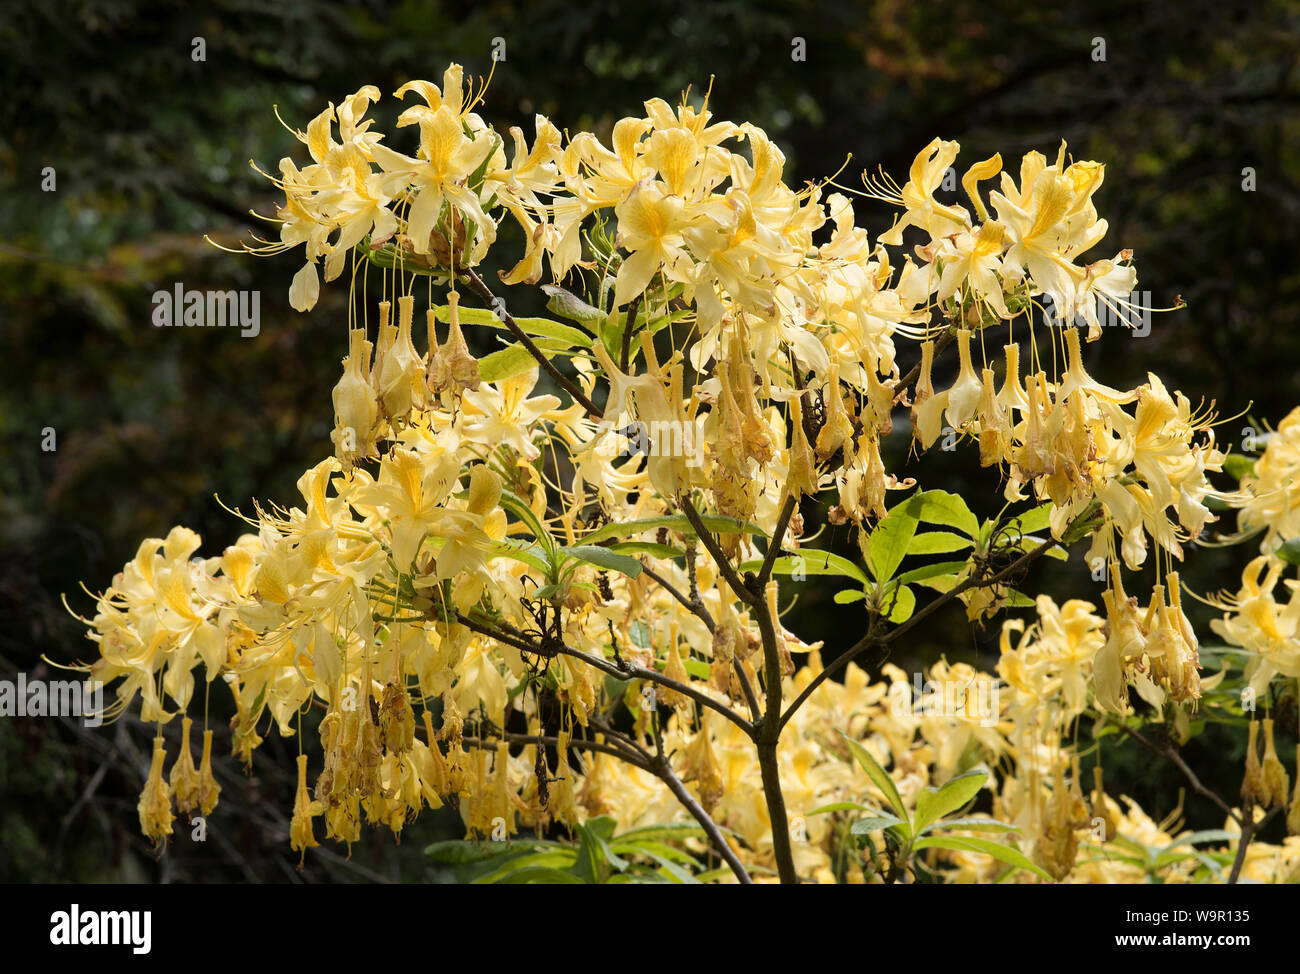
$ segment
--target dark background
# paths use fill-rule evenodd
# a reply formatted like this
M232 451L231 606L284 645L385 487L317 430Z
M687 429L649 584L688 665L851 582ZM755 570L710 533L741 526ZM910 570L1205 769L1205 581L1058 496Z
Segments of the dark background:
M94 649L59 601L92 612L80 582L100 591L145 538L182 522L204 535L203 555L218 553L242 527L214 501L246 507L252 497L293 501L295 479L329 450L330 395L345 349L346 285L326 286L314 314L293 313L286 292L299 256L265 260L227 254L203 242L205 232L228 244L260 228L247 211L274 213L274 192L247 164L275 172L279 157L306 153L276 121L271 105L295 128L366 83L385 93L375 116L391 126L394 89L413 77L439 82L449 60L486 75L494 37L506 42L481 114L503 130L544 112L561 128L601 133L650 98L711 89L715 116L763 125L786 152L791 185L839 171L845 186L879 164L903 181L913 155L936 135L962 142L961 167L999 150L1012 173L1030 148L1054 158L1059 141L1108 167L1096 204L1112 229L1092 258L1134 248L1142 287L1163 307L1182 294L1190 307L1158 318L1144 340L1114 332L1087 348L1089 370L1112 385L1134 385L1153 369L1172 387L1275 424L1297 403L1300 182L1296 3L1101 2L1055 11L1013 0L853 3L535 3L125 3L109 2L8 3L0 27L0 427L0 677L54 675L43 661L89 659ZM462 834L455 813L425 814L400 845L374 829L353 850L317 849L300 875L287 845L292 743L270 733L248 778L218 742L222 800L201 846L182 830L160 862L138 834L135 803L148 766L148 730L129 720L91 732L57 720L0 718L0 880L356 881L437 878L419 854L425 841ZM150 294L179 281L191 289L261 289L261 335L152 328ZM954 611L895 657L905 669L946 656L992 664L996 631L975 634ZM1112 789L1134 795L1158 819L1175 805L1181 780L1127 745L1107 765ZM927 485L959 490L986 513L999 507L997 483L964 450L906 469ZM822 588L806 587L786 624L834 649L851 644L856 620ZM1230 798L1239 784L1244 735L1210 732L1188 745L1188 761ZM1198 592L1232 587L1249 551L1196 551L1185 574ZM1029 585L1098 601L1099 587L1076 561ZM858 202L859 219L875 236L891 219L885 206ZM1185 809L1192 826L1220 827L1214 807L1193 797ZM503 233L497 266L513 264L519 242ZM890 443L889 469L903 473L905 443ZM1239 449L1244 417L1220 430ZM56 192L40 190L45 166L57 170ZM41 451L42 428L56 429L57 450ZM204 37L207 61L193 62L191 39ZM791 61L793 38L806 39L806 61ZM517 288L510 307L527 309L530 296ZM1256 189L1243 191L1243 168L1254 169ZM1096 37L1106 41L1106 61L1093 60ZM1278 742L1289 765L1293 731Z

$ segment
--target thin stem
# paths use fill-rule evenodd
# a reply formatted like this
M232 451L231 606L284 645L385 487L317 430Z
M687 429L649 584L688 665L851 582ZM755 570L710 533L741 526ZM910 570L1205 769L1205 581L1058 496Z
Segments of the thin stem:
M621 680L642 679L670 688L719 713L740 728L752 738L754 734L754 725L728 707L692 686L680 682L651 669L624 662L622 666L610 661L572 648L562 643L535 644L477 621L458 612L457 619L473 631L528 653L544 656L565 655L579 660Z
M632 755L612 745L597 741L583 738L571 738L568 745L581 750L597 751L619 758L647 771L652 770L638 759L634 759ZM547 745L559 746L559 738L551 736L542 736L513 733L500 734L500 739L512 744L528 745L540 742ZM490 749L496 746L498 740L467 736L462 738L462 742L469 746Z
M787 812L780 779L777 751L781 729L782 673L775 623L766 601L760 598L754 608L762 639L765 665L765 712L755 741L757 748L765 799L768 808L773 842L773 851L781 884L798 884L798 878L794 864Z
M643 572L657 583L685 608L700 619L705 625L710 634L714 633L716 626L715 622L705 606L698 598L693 599L684 594L671 583L649 566L642 562Z
M716 539L704 524L699 512L689 498L682 497L679 503L685 515L707 550L717 565L720 572L738 598L750 606L756 606L762 601L760 595L751 590L739 576L722 550Z
M723 836L719 827L702 807L674 772L667 757L661 755L655 759L652 773L667 785L677 799L696 820L708 835L712 844L718 853L732 870L741 884L748 885L753 883L747 871Z
M689 598L655 571L643 563L643 571L704 623L711 635L716 631L716 623L700 598L693 574L693 558L691 558L692 566L692 594ZM752 720L757 721L760 716L760 708L756 697L742 668L737 666L735 672L749 707ZM694 552L692 547L687 553Z
M644 294L637 294L629 304L625 316L625 323L622 337L620 361L620 371L627 375L629 366L631 336L639 310L639 306Z
M790 520L799 503L794 495L787 495L781 511L756 582L756 588L761 589L765 586L772 572L776 558L781 550L785 534Z
M1194 792L1209 799L1227 815L1243 826L1243 835L1245 831L1243 816L1237 812L1219 795L1205 786L1194 772L1185 762L1176 748L1166 741L1158 745L1125 724L1119 723L1120 730L1137 741L1149 750L1173 763L1186 778Z
M493 310L530 354L536 359L542 369L564 390L596 419L603 419L603 412L567 377L563 375L549 358L520 327L475 271L466 268L462 273L470 289Z

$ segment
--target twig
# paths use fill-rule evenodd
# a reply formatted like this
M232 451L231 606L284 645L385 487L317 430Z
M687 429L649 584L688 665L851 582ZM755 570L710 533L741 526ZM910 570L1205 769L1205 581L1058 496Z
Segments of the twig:
M651 669L624 662L622 666L603 658L592 655L557 642L550 646L531 644L525 640L481 623L461 613L457 613L458 620L472 630L516 648L536 655L551 656L560 654L577 659L621 680L642 679L667 687L689 697L704 706L714 710L739 727L751 738L754 733L754 727L750 722L728 707L692 686L680 682Z
M721 573L737 596L748 605L755 607L762 602L761 595L751 590L739 576L722 550L716 539L704 524L699 512L689 498L682 497L679 503L688 520L718 567Z
M463 276L471 290L492 309L550 377L576 401L580 403L595 419L603 419L603 413L578 386L560 372L550 359L521 328L473 269L464 269Z
M755 587L761 590L766 584L774 566L775 561L782 547L784 537L790 520L797 506L797 498L793 495L787 495L781 511L756 582Z
M627 374L629 366L631 334L639 311L639 306L644 294L638 294L629 303L626 313L621 345L620 366L620 371Z
M986 578L977 578L973 576L925 606L906 622L885 634L870 632L822 670L794 700L781 718L782 728L824 681L846 666L872 645L885 646L905 634L918 623L969 589L993 585L1014 574L1041 556L1051 547L1059 543L1055 539L1049 538L997 573Z
M1167 759L1181 771L1188 781L1194 792L1211 800L1226 814L1241 825L1245 835L1245 820L1243 816L1248 816L1249 812L1245 808L1240 815L1222 798L1203 784L1195 773L1185 762L1176 748L1166 740L1162 745L1158 745L1125 724L1119 723L1120 730L1156 754Z

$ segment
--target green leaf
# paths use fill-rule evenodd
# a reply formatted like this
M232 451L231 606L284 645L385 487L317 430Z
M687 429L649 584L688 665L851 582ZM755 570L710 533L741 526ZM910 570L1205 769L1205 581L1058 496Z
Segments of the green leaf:
M851 752L872 781L885 797L901 820L907 822L907 812L897 787L887 772L882 768L865 748L842 731L838 731L847 743Z
M899 586L896 595L889 590L882 600L881 609L889 608L887 618L892 622L900 624L910 618L915 609L916 603L915 594L908 586Z
M693 658L687 658L683 660L683 667L691 677L701 680L707 681L711 674L710 664L702 660L698 660Z
M864 586L869 585L869 579L858 566L848 559L830 552L813 549L796 555L779 557L774 560L773 573L784 575L794 574L800 571L808 575L832 575L851 578ZM757 571L762 565L762 560L751 560L740 565L740 571Z
M890 510L885 518L880 521L867 540L867 566L873 577L879 582L886 582L891 578L906 554L917 528L918 520L912 510L913 506L920 507L914 496Z
M944 816L953 813L971 801L988 780L988 773L981 771L970 771L951 779L940 788L926 787L918 793L913 827L919 835Z
M929 532L915 535L908 547L907 555L923 555L945 553L963 550L972 547L974 542L970 539L951 532Z
M686 870L666 856L656 851L646 849L641 852L655 861L660 867L660 871L676 884L699 885L699 881Z
M508 854L520 854L529 850L549 848L558 844L541 840L526 840L507 842L491 842L485 843L463 840L449 840L429 844L423 853L434 861L450 865L462 865L482 862Z
M1177 839L1162 848L1161 852L1169 852L1182 846L1213 842L1231 843L1239 838L1239 833L1231 833L1225 830L1201 830Z
M962 836L928 836L917 841L913 847L917 852L926 848L938 848L987 854L1000 861L1017 868L1025 870L1050 881L1054 881L1053 877L1031 861L1016 847L1006 845L989 840Z
M492 548L494 555L490 557L502 556L509 557L526 564L544 574L549 572L549 565L546 559L546 552L540 547L522 540L508 538L493 543Z
M559 550L570 556L605 569L617 571L634 578L642 572L642 564L633 557L615 552L609 548L598 545L583 544L572 546L565 546Z
M1049 526L1052 507L1052 502L1048 501L1013 518L1020 532L1025 535L1044 530Z
M945 575L954 575L962 571L968 563L964 561L949 561L935 563L910 570L899 575L895 581L899 584L906 584L934 578Z
M540 317L514 317L514 322L523 331L531 336L549 340L560 350L575 346L590 347L592 340L588 334L571 326ZM474 308L460 305L458 309L458 319L464 324L491 327L504 330L508 327L496 313L489 309ZM447 305L433 306L438 322L446 323L450 321L449 309Z
M833 813L843 811L868 811L876 814L880 814L877 810L865 805L858 803L845 801L833 803L820 807L806 814L813 815Z
M909 500L913 505L910 512L919 520L928 523L939 524L957 528L973 540L977 537L979 529L979 521L959 495L940 490L925 490L914 495Z
M1238 454L1229 454L1223 461L1223 470L1235 479L1239 481L1245 477L1255 475L1256 459Z
M684 514L655 517L609 523L580 539L580 544L589 545L612 538L628 536L663 527L671 530L693 535L694 529ZM701 520L707 530L718 533L765 535L764 531L755 525L719 515L702 515Z
M573 879L574 874L571 870L575 860L575 852L571 847L562 846L550 851L543 851L510 857L494 869L476 877L471 882L476 885L486 885L525 881L509 878L530 869L550 869L562 871Z
M628 830L619 834L615 839L616 843L647 841L658 841L670 839L703 838L706 834L701 826L688 822L644 826Z
M888 828L901 826L906 831L907 823L893 815L882 812L853 822L850 828L850 832L855 835L862 835Z
M1012 832L1020 832L1020 827L989 818L979 817L946 818L931 826L932 830L937 828L979 831Z
M1300 539L1290 539L1277 548L1274 553L1278 557L1289 564L1296 565L1300 564Z
M549 552L554 552L555 547L554 542L549 533L544 528L534 512L519 496L508 490L503 490L500 499L500 503L503 508L524 522L533 534L534 538L543 544ZM553 556L548 555L548 561Z
M588 883L601 883L606 873L606 866L620 873L630 865L610 849L607 840L611 838L616 827L616 821L611 816L598 816L576 826L575 830L579 837L579 847L577 859L573 869L573 873Z
M585 324L603 321L607 316L603 311L587 303L576 295L561 287L553 285L542 285L542 291L548 295L547 309L562 317Z
M860 590L850 589L844 589L834 594L833 601L838 604L851 604L863 600L866 594Z
M513 343L478 360L479 380L486 382L493 382L508 379L526 372L537 365L536 359L521 343Z
M1062 541L1068 545L1076 543L1091 534L1105 522L1105 513L1100 501L1094 499L1071 523L1065 532Z
M640 554L661 558L675 559L686 556L684 550L670 545L639 541L622 541L606 546L611 550L625 554L633 555Z

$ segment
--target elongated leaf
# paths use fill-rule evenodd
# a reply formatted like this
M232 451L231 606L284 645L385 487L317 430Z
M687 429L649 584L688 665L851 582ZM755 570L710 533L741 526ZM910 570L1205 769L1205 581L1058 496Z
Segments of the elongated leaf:
M884 597L882 604L882 609L888 609L887 619L895 623L900 624L910 618L915 609L916 603L915 593L906 585L898 587L896 595L892 591Z
M1004 863L1030 872L1049 881L1054 881L1051 876L1025 856L1018 848L984 839L962 836L929 836L918 840L912 848L917 851L927 848L938 848L987 854Z
M1224 830L1201 830L1179 838L1163 847L1161 851L1167 852L1183 846L1214 842L1232 843L1240 837L1237 833L1231 833Z
M534 538L546 547L548 551L553 552L555 547L554 542L549 533L545 530L537 516L522 498L508 490L503 490L500 499L501 506L508 512L521 519L533 534Z
M861 601L865 598L865 593L860 590L850 589L846 589L835 593L833 597L833 601L838 604L850 604Z
M642 572L642 564L634 558L627 555L617 553L606 547L597 545L581 544L583 545L567 546L559 549L564 553L585 562L593 564L605 569L617 571L634 578Z
M542 285L542 289L548 296L547 309L562 317L585 324L603 321L607 316L603 311L587 303L576 295L561 287L553 285Z
M890 580L906 554L917 528L918 520L911 508L922 506L916 499L917 494L890 510L871 533L867 541L867 566L873 577L880 583Z
M921 580L916 583L934 590L940 593L946 593L956 586L961 580L959 576L955 574L945 574Z
M665 856L654 851L644 850L644 854L656 861L659 865L662 872L676 884L691 885L700 885L699 881L685 869Z
M1246 476L1254 476L1257 459L1238 454L1230 454L1223 460L1223 471L1239 481Z
M1045 530L1049 525L1052 508L1052 502L1048 501L1015 517L1014 520L1021 534L1030 534Z
M926 490L913 495L911 513L920 520L929 523L945 525L956 528L972 539L977 537L979 529L979 522L964 500L959 495L940 490Z
M552 851L541 851L508 859L496 868L471 880L474 885L487 885L508 882L519 882L509 877L531 869L546 869L564 871L571 877L576 878L571 870L576 859L575 849L568 847L562 847Z
M1289 564L1295 565L1300 563L1300 539L1290 539L1277 548L1274 553L1278 557Z
M831 552L816 550L808 550L797 555L777 557L774 561L773 573L783 575L791 575L801 572L808 575L832 575L851 578L865 586L869 584L868 576L858 566L848 559ZM741 564L741 571L757 571L762 565L762 560L752 560Z
M883 812L853 822L850 828L850 832L855 835L862 835L888 828L901 826L905 833L908 824L895 816Z
M1020 832L1019 827L1014 825L983 817L963 817L959 818L947 818L931 826L932 829L946 829L1003 832Z
M987 772L971 771L951 779L938 789L931 787L924 788L918 793L913 827L919 835L934 823L964 806L974 797L988 780Z
M670 839L701 838L705 836L704 829L698 825L688 822L644 826L628 830L617 835L615 840L619 842L647 840L658 841Z
M519 539L504 539L493 543L492 547L494 554L490 557L510 557L534 568L544 574L549 573L549 566L546 557L546 553L541 547Z
M867 811L877 814L881 814L876 810L868 806L857 803L845 801L833 803L820 807L806 814L813 815L833 813L843 811Z
M604 875L606 865L618 873L628 869L629 863L611 850L608 843L616 826L615 820L607 815L590 819L575 828L579 838L579 847L577 860L573 868L573 873L589 883L600 883Z
M537 366L536 360L522 344L514 343L504 348L489 354L478 361L479 376L482 381L489 382L501 381L524 373Z
M662 528L693 535L694 529L684 514L655 517L609 523L581 538L580 543L590 545L612 538L623 537ZM764 535L764 531L755 525L719 515L702 515L701 519L706 529L715 533L723 533Z
M545 318L535 317L513 317L515 324L528 335L553 341L557 348L590 347L592 340L591 336L577 328ZM490 309L475 308L459 305L457 318L464 324L491 327L504 330L508 328L503 319ZM450 321L448 305L433 306L438 322L446 323Z
M542 840L518 840L510 842L477 842L465 840L448 840L427 845L423 853L434 861L451 865L461 865L482 862L508 854L520 854L532 850L559 847L560 844Z
M584 884L583 880L572 873L558 868L535 866L510 872L492 882L505 885L512 884Z
M935 563L910 570L901 574L897 577L898 584L906 584L934 578L944 575L954 575L962 571L968 563L964 561L949 561Z
M906 823L908 814L897 787L887 772L882 768L865 748L842 731L840 731L855 758L901 819Z
M974 542L970 539L952 532L928 532L915 535L908 547L907 555L920 555L945 553L963 550L972 547Z
M684 557L685 553L682 549L669 545L639 541L622 541L609 545L608 549L621 553L631 555L642 554L656 557L673 559Z

